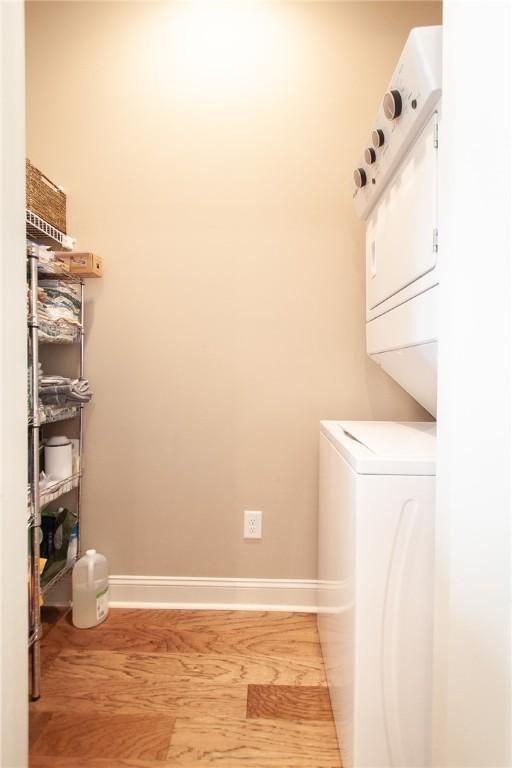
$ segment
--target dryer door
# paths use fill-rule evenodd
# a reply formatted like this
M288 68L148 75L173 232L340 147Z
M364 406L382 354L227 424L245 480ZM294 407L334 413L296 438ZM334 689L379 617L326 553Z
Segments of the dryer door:
M368 222L366 237L366 262L367 310L373 309L433 269L436 265L437 249L436 245L438 178L436 136L437 113L434 113L403 162Z

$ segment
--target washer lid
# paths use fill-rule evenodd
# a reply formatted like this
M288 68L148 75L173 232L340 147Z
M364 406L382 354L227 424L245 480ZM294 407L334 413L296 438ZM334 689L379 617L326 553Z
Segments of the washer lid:
M321 421L321 431L339 451L356 472L360 474L399 475L436 475L436 422L427 422Z

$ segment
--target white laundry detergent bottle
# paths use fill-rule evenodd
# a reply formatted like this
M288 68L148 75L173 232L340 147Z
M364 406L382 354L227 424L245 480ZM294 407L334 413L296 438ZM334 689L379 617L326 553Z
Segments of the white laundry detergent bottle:
M78 560L72 572L72 596L73 600L72 619L74 626L78 628L88 628L96 626L106 619L109 609L108 567L106 558L93 549L89 549L83 557Z

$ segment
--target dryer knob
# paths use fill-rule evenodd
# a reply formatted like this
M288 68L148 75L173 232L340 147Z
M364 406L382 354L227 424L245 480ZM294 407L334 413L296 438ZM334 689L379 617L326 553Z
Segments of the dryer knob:
M375 148L379 148L383 146L385 142L385 135L383 129L374 129L372 132L372 142Z
M399 117L402 111L402 100L400 92L397 90L386 91L383 101L383 110L385 115L388 119L393 120Z
M367 176L365 170L362 168L357 168L354 172L353 176L356 187L361 188L365 186L367 182Z
M376 152L374 148L373 147L369 147L365 149L364 156L366 162L370 165L376 162Z

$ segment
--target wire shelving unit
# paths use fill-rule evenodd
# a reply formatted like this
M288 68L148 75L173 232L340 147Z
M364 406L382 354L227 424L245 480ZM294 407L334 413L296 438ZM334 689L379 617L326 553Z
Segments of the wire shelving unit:
M61 568L46 581L40 571L41 512L44 507L69 491L76 491L76 519L78 523L78 558L80 554L80 529L81 519L83 439L83 407L79 405L57 411L54 415L42 408L39 398L39 344L58 343L58 339L53 340L41 339L38 318L38 294L39 280L69 280L80 285L80 315L76 338L71 342L79 345L78 378L84 378L84 281L73 275L49 270L39 265L38 250L27 246L28 302L28 342L30 407L28 417L29 469L27 512L27 527L29 539L29 630L28 645L31 656L31 697L34 701L40 697L40 645L42 630L40 609L42 597L74 566L63 561ZM45 487L40 487L40 456L43 443L43 429L48 424L74 419L78 421L79 470L70 477ZM27 209L26 220L28 240L38 245L46 245L56 250L72 247L74 240L60 232Z

